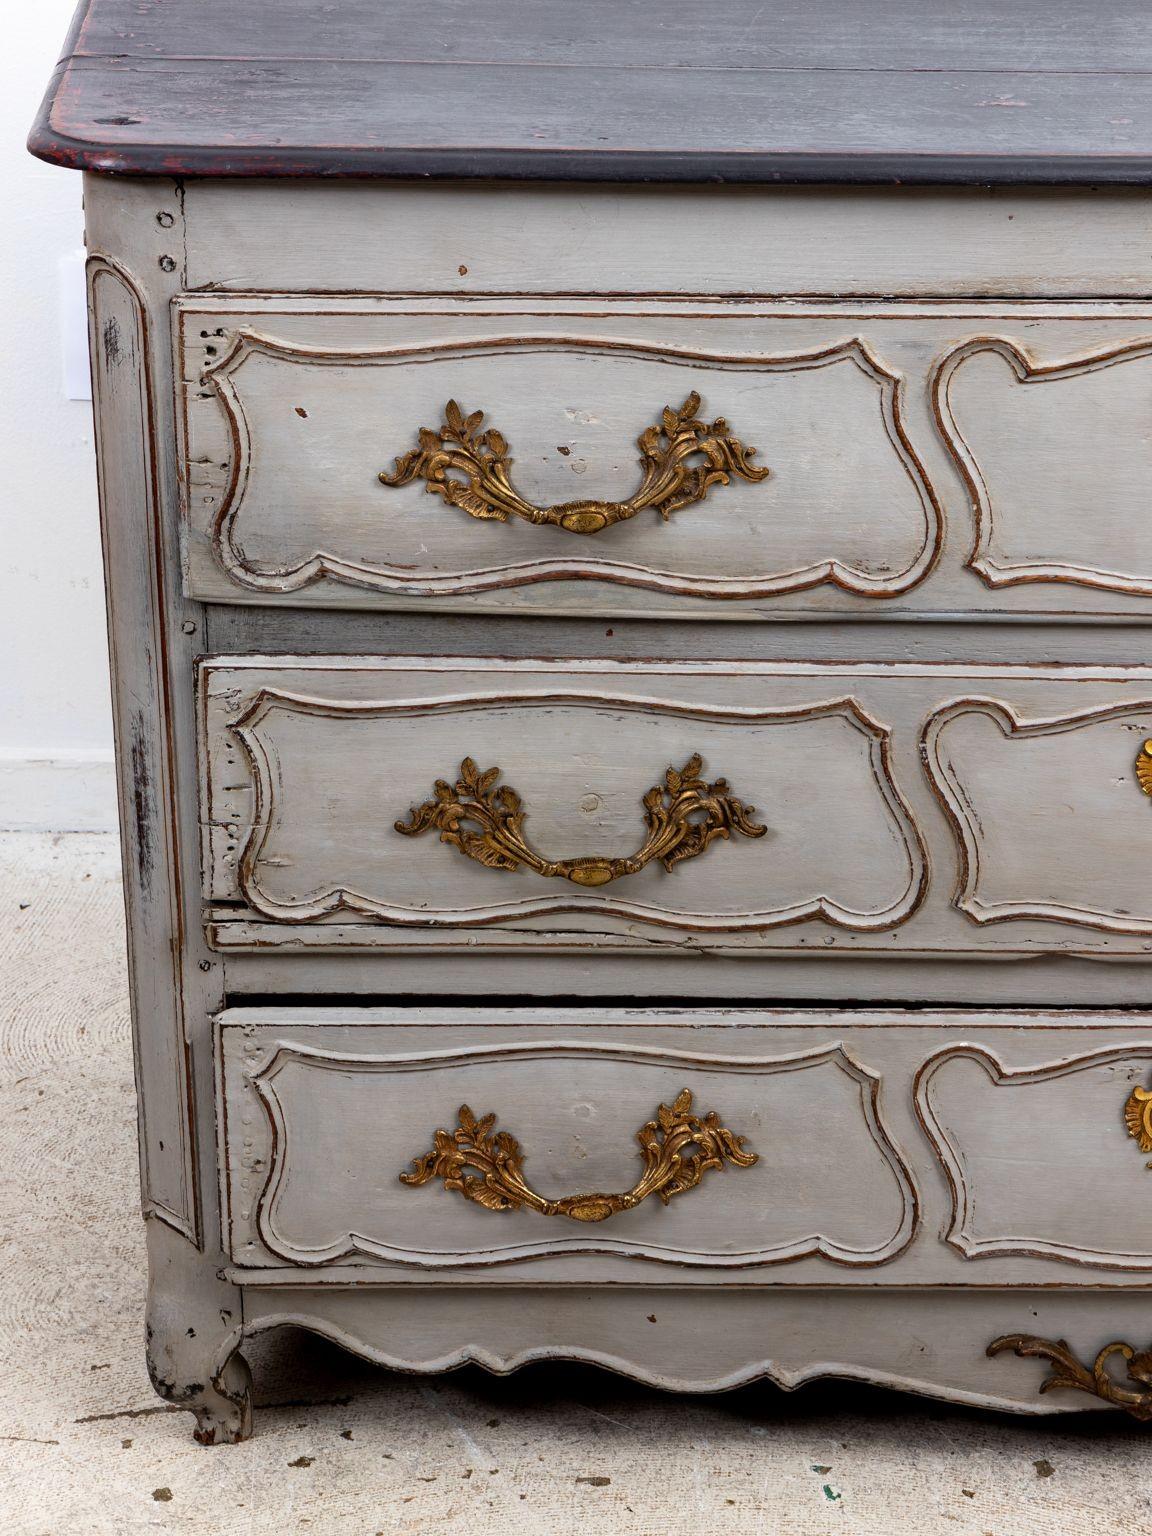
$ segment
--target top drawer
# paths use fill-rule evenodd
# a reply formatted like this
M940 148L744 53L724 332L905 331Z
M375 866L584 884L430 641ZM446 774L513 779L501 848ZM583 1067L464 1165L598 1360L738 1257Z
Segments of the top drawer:
M188 594L215 602L697 618L977 616L1152 617L1152 432L1152 306L1140 303L730 303L531 299L482 300L249 296L188 297L175 303Z

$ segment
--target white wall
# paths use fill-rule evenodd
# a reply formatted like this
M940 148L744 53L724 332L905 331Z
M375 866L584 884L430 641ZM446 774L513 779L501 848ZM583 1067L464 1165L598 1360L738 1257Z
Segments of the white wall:
M33 4L3 6L4 44L0 56L0 506L0 826L64 830L115 826L109 697L90 404L65 398L60 261L82 248L80 174L45 165L26 154L25 140L68 28L74 0L34 0Z

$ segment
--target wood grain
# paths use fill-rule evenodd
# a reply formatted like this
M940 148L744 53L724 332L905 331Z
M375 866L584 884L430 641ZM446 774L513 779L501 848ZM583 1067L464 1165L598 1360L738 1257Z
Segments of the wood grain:
M999 12L985 0L975 15L936 8L928 21L904 2L874 5L862 26L844 0L781 13L744 0L690 20L658 7L594 4L568 20L512 0L461 9L449 0L383 9L369 0L346 0L339 21L298 1L278 7L274 27L258 4L194 8L86 0L30 140L34 152L57 163L119 174L519 177L588 180L1146 182L1152 172L1152 31L1134 0L1100 20L1069 0Z

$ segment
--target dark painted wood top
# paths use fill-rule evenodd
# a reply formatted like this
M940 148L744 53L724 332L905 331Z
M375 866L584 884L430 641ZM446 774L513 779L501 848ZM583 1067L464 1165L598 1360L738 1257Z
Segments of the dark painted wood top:
M494 177L598 181L1152 183L1152 7L1147 0L652 0L83 0L31 137L31 152L58 164L111 173L230 176Z

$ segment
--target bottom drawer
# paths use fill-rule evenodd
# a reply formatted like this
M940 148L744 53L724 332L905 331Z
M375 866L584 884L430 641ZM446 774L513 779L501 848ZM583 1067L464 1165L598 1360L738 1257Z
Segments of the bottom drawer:
M497 1284L597 1283L954 1286L1148 1285L1152 1280L1152 1177L1141 1154L1143 1088L1152 1075L1152 1020L1142 1013L409 1008L233 1008L218 1018L218 1117L225 1237L234 1279L256 1284L426 1281Z

